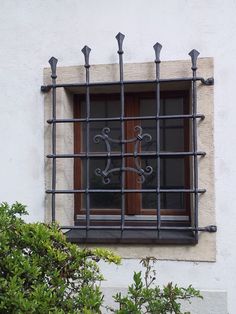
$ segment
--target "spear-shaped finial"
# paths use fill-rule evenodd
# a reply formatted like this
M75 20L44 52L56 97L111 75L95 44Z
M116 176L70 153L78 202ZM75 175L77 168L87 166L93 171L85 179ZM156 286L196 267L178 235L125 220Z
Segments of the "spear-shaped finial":
M123 54L123 48L122 50L123 46L122 48L123 44L123 41L125 37L125 35L123 35L123 34L119 32L116 36L116 38L118 42L118 52L119 54Z
M52 79L56 79L57 77L56 72L56 68L58 60L59 59L54 58L56 57L51 57L48 62L49 62L49 63L51 67L51 77Z
M155 58L156 56L155 61L156 63L160 63L160 52L162 48L162 45L161 44L157 42L153 47L155 52Z
M192 63L192 68L193 72L195 70L197 70L197 59L200 53L195 49L194 49L190 51L189 56L191 57Z
M91 47L90 49L89 47L85 45L82 50L81 50L84 55L85 59L85 67L88 68L90 67L89 62L89 55L91 51Z

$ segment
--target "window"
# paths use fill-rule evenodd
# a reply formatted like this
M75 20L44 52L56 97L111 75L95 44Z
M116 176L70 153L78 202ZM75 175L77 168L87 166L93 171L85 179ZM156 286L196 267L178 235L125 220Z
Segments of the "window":
M155 190L157 186L157 157L156 110L155 92L135 92L125 94L125 120L124 125L126 142L124 151L125 181L124 189L138 191L134 193L125 193L125 220L126 226L156 226L157 195ZM121 175L121 122L117 119L121 116L119 94L91 95L90 111L92 122L89 123L89 146L90 150L89 169L89 185L92 190L102 190L102 193L92 193L88 195L90 206L90 225L117 226L120 220L122 196L120 192L122 188ZM160 177L162 190L173 189L190 189L190 157L183 155L190 150L190 129L188 119L179 118L173 119L167 118L174 115L189 115L189 91L161 92L161 98L160 115L164 117L160 122L160 148L162 155L160 161ZM189 194L181 193L161 193L161 217L163 225L170 225L189 226L191 221L191 204ZM75 153L81 156L75 160L75 190L84 190L86 186L86 151L87 129L86 121L74 125L74 135ZM75 194L75 220L77 224L86 224L86 193ZM83 95L76 95L75 100L75 118L86 118L86 104ZM101 174L107 167L106 176ZM180 154L180 156L171 154L171 152ZM108 134L106 146L105 135ZM117 190L111 193L110 190Z
M76 242L127 243L166 243L197 244L200 231L215 232L216 228L208 218L214 216L208 214L213 207L213 193L205 195L205 183L200 186L198 180L199 160L205 155L204 150L197 147L197 130L200 123L201 130L208 127L202 122L204 115L197 112L197 101L201 106L200 112L205 108L200 104L208 99L205 92L214 81L196 75L197 51L193 50L190 54L192 61L192 67L188 62L166 63L162 70L166 78L160 78L160 44L154 46L156 57L156 76L153 77L154 64L125 65L127 80L124 80L123 52L122 48L123 34L117 34L119 60L120 80L114 79L117 69L116 65L95 66L89 69L89 47L84 47L83 52L85 56L86 82L73 83L78 74L78 68L73 68L68 81L68 68L59 72L64 73L63 80L56 83L56 58L51 58L50 63L52 70L52 84L48 84L41 89L47 91L52 89L52 117L47 121L52 128L52 141L51 152L46 156L52 160L51 185L47 190L53 220L57 220L61 217L61 224L69 239ZM68 169L56 165L62 159L71 160L70 167L75 170L73 176L62 174ZM201 203L204 198L211 199L205 212ZM71 154L61 148L68 148L70 143L74 143L74 149ZM207 68L209 60L202 60L198 62ZM64 134L57 129L58 124L64 125ZM58 150L56 146L60 138L64 138ZM206 157L206 165L213 167L208 162L213 156ZM65 203L61 202L64 196L71 196ZM203 140L211 143L211 135ZM198 219L206 226L199 227ZM90 82L90 74L94 76L94 81ZM212 71L201 72L206 76ZM211 191L211 185L207 184L207 189ZM199 141L202 145L202 135ZM69 142L67 135L70 131ZM108 74L108 68L112 74Z

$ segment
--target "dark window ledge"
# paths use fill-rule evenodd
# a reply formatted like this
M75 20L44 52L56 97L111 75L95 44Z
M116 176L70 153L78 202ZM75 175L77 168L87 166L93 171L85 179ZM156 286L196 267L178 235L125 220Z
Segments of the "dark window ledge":
M185 230L178 231L174 230L164 230L160 231L159 238L157 232L152 230L147 230L143 231L137 230L125 230L122 235L121 230L90 230L86 232L86 230L73 229L66 232L65 234L68 240L73 243L89 243L93 244L97 243L104 244L163 244L198 244L193 231Z

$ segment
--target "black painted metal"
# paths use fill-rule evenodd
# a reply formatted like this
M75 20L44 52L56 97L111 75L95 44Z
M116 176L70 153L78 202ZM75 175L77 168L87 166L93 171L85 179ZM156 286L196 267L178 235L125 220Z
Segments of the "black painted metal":
M72 88L85 87L88 85L91 87L108 86L114 86L114 85L118 86L121 84L120 81L115 81L113 82L94 82L87 84L85 83L75 83L67 84L69 83L61 84L57 84L56 83L55 88ZM185 82L190 82L194 79L192 78L185 77L181 78L159 79L160 84L164 83ZM147 84L155 84L157 80L135 80L125 81L124 79L123 83L124 85L135 84L142 84L140 85ZM203 85L214 85L214 78L209 78L205 79L202 77L196 77L195 79L196 81L200 81ZM41 91L44 92L48 92L54 86L49 84L50 85L42 85L41 87Z
M154 44L156 71L156 80L139 81L124 81L123 48L123 41L125 36L119 32L116 37L118 44L119 66L120 80L112 82L99 82L91 83L89 76L89 56L91 49L86 45L82 50L83 55L84 53L86 78L85 83L65 84L56 84L57 73L56 73L57 59L53 57L49 60L51 71L52 85L41 86L41 92L49 92L52 88L52 118L47 121L52 127L52 153L46 156L52 159L52 188L45 193L51 194L52 221L56 221L56 194L75 194L80 193L86 195L86 213L85 225L75 226L62 226L61 229L77 230L86 230L86 238L90 230L121 230L121 241L123 240L123 231L140 230L156 230L157 234L156 243L161 243L162 239L162 232L171 231L190 231L194 233L194 243L198 242L198 234L200 231L209 232L217 232L217 227L213 225L202 227L198 227L198 204L199 194L205 193L206 189L199 189L198 184L198 156L205 156L205 152L197 151L197 119L203 120L206 116L197 113L197 81L205 85L214 85L214 78L209 78L205 79L196 75L198 51L194 49L189 54L192 61L192 78L187 77L171 79L160 79L160 53L162 46L158 43ZM161 193L191 193L194 197L194 204L193 209L194 219L191 226L168 226L162 225L160 197ZM162 189L160 179L160 160L164 157L174 157L189 156L193 158L193 187L188 189ZM167 120L169 119L189 119L192 123L192 147L191 151L183 152L164 152L160 151L160 120ZM190 82L192 87L192 94L191 98L192 106L192 113L181 115L160 115L160 85L164 83L170 83L172 82ZM125 198L127 193L156 193L157 197L156 226L131 226L125 224L125 219L126 205ZM125 117L125 97L124 86L130 84L155 84L156 88L156 116L149 116L137 117L133 116ZM91 225L90 204L90 194L94 193L117 193L121 194L122 201L120 221L120 226L95 225ZM101 86L111 86L114 85L120 86L120 98L121 114L119 117L106 118L92 118L90 115L90 87ZM67 190L56 190L56 162L57 158L81 158L86 160L86 188L78 190L69 189ZM79 123L81 122L86 123L86 152L74 154L57 154L56 149L56 123ZM66 119L57 119L56 112L56 88L76 88L81 87L85 88L86 100L86 118ZM129 189L125 187L126 175L127 170L135 172L140 176L141 182L144 182L146 176L150 175L153 171L152 167L148 166L144 169L142 169L137 158L141 156L156 157L157 163L157 184L155 189ZM148 152L140 152L138 148L142 140L151 141L152 139L150 134L143 134L141 126L136 126L137 135L133 138L125 139L125 121L132 120L156 120L156 134L157 142L156 151ZM96 153L90 152L90 146L89 142L90 134L90 122L97 121L121 121L121 140L115 139L109 136L109 128L103 128L100 133L93 138L95 142L103 141L106 145L107 151L102 153ZM105 169L96 169L95 174L102 177L104 183L110 183L109 175L116 171L121 172L121 189L91 189L89 180L90 174L90 158L100 158L102 157L106 158L107 162ZM136 168L126 167L125 162L125 157L134 157ZM111 158L121 158L121 167L117 168L110 168L111 164ZM120 152L111 152L110 143L117 143L122 147ZM134 143L134 153L129 153L125 152L125 143ZM181 239L176 239L176 243L181 243Z
M214 225L208 225L210 226L202 227L197 227L199 228L191 227L173 227L166 227L162 226L161 225L160 230L165 230L186 231L190 231L199 232L197 231L205 232L214 233L217 231L217 227ZM91 226L90 229L93 230L105 230L103 229L109 230L120 229L120 227L118 226L107 226L103 225L105 226ZM124 227L124 230L156 230L156 227L142 227L131 226L127 227ZM77 229L82 230L86 228L85 226L61 226L60 229L68 229L75 230Z
M178 156L176 157L189 156L193 156L195 155L200 156L204 156L207 154L204 152L162 152L156 153L158 152L139 152L135 151L135 153L124 153L124 154L112 152L102 153L91 153L85 154L87 153L69 154L55 154L57 155L50 154L45 157L50 158L86 158L87 156L90 158L94 158L105 157L109 158L114 157L120 157L124 156L125 157L142 156L154 156L167 157L165 156L171 157Z
M51 67L52 89L52 118L56 120L56 87L55 89L57 75L56 74L56 68L58 60L54 57L50 57L49 63ZM52 154L55 155L56 153L56 124L52 124ZM53 159L52 166L52 190L56 190L56 159ZM55 194L53 194L51 200L51 206L52 222L54 222L56 218L55 207Z
M199 55L199 53L197 50L193 49L189 54L191 58L192 62L192 71L193 75L192 88L192 114L195 116L197 112L197 89L195 78L196 78L197 64L197 59ZM198 158L196 154L194 154L193 159L193 184L194 190L197 191L198 187ZM197 121L195 117L192 121L192 140L193 152L196 153L197 151ZM196 231L198 227L198 193L196 192L194 194L194 224ZM198 232L195 232L195 236L196 242L198 239Z
M157 174L156 172L157 180L157 224L158 238L160 238L161 218L161 197L160 192L161 184L160 180L161 180L160 176L161 178L160 166L161 168L160 161L160 122L159 118L160 114L160 81L159 83L160 75L160 52L162 48L162 45L157 42L153 47L155 52L156 75L156 150L157 156L156 160L157 164Z
M89 60L89 55L91 50L88 46L84 46L83 50L82 48L82 53L84 54L85 60L85 65L84 65L86 72L86 230L89 230L90 222L90 196L88 190L89 192L90 186L90 179L89 181L90 175L90 161L89 157L90 147L89 143L90 139L90 121L89 123L90 115L90 89L89 84L90 78L89 67L90 69Z
M119 117L113 117L109 118L93 118L87 119L83 118L71 119L54 119L56 120L51 119L47 120L47 123L51 124L54 123L70 123L89 122L109 121L121 121L121 118ZM194 116L190 114L186 115L169 115L159 116L159 120L179 119L191 119L195 118L199 119L204 120L205 116L202 114L197 114ZM156 116L152 116L134 117L131 116L127 117L123 117L124 121L135 120L156 120Z
M140 164L137 158L139 155L138 151L140 143L144 138L146 142L150 142L152 139L151 135L147 133L142 133L142 126L136 126L134 131L138 132L134 138L126 139L125 140L122 136L122 140L114 139L109 136L110 130L108 127L103 128L100 134L94 135L94 142L98 144L101 140L105 142L107 151L105 155L107 158L107 163L104 170L97 168L95 171L95 175L103 177L103 184L109 184L110 180L109 175L115 172L125 171L129 171L137 173L139 177L138 181L142 183L145 181L145 176L151 175L154 169L150 166L146 166L145 169L141 168ZM122 159L125 163L124 157L130 156L134 158L136 168L130 167L126 167L122 161L122 167L116 168L111 168L111 158L112 156L110 143L117 143L121 145L128 143L134 143L134 152L129 154L122 150L122 152L118 154ZM147 155L150 156L150 154Z
M125 184L126 177L125 172L125 160L124 156L125 150L125 129L124 120L125 112L124 87L123 62L123 41L125 37L122 33L118 33L116 37L118 44L118 50L117 52L119 56L119 60L120 82L120 92L121 114L121 166L121 183L122 187L121 194L122 199L121 200L121 228L122 232L125 226L125 206L126 208L125 199L125 195L123 191Z
M201 194L206 192L206 190L204 189L155 189L126 189L122 188L124 189L93 189L85 190L87 189L73 190L46 190L46 193L51 194L67 194L86 193L135 193L183 193L199 193Z

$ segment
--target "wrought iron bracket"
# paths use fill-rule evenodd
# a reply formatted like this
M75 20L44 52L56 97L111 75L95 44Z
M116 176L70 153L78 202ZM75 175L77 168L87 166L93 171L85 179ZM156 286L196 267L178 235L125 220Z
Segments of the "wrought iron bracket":
M40 92L46 93L50 91L52 87L49 85L42 85L40 90L42 91Z
M216 233L217 231L217 226L215 225L211 225L204 227L200 227L199 226L198 231L203 232Z
M208 78L207 79L201 78L201 83L205 85L210 86L214 85L214 78L212 77Z

